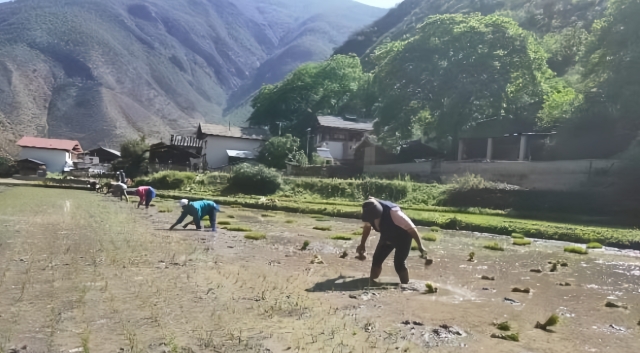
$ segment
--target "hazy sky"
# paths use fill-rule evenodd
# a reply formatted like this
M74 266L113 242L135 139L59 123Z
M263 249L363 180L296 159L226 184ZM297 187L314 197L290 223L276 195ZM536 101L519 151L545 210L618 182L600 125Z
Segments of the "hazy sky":
M356 0L356 1L367 4L373 6L384 8L389 8L393 7L398 3L402 1L403 0Z

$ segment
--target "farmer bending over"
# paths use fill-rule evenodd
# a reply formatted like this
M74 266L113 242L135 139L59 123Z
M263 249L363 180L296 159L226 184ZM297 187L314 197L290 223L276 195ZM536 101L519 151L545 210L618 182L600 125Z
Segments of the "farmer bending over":
M192 216L197 229L199 230L202 228L200 222L205 216L209 216L210 223L213 231L216 232L216 215L220 210L219 206L214 201L201 201L191 202L183 198L179 203L183 210L182 214L179 218L169 229L172 230L184 221L187 216Z
M407 284L409 281L409 274L406 265L406 260L411 250L412 240L415 240L422 255L426 257L426 250L423 246L418 232L412 221L401 211L400 207L390 202L371 198L362 204L362 219L365 223L361 243L356 250L361 257L366 252L365 245L372 228L380 234L379 242L374 253L370 275L371 282L378 279L382 271L382 264L395 248L394 262L394 266L402 284Z
M156 197L156 192L152 187L146 186L142 186L137 188L136 193L140 200L137 206L139 208L144 203L146 208L148 209L152 200Z
M111 186L111 191L114 197L115 196L119 196L121 201L122 201L123 197L123 195L127 202L127 203L130 201L126 192L127 188L127 185L123 183L116 183Z

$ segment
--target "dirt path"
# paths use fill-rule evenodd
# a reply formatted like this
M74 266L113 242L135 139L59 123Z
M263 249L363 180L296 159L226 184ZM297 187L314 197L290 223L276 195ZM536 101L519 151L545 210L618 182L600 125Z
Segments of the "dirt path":
M341 241L328 239L334 233L353 233L360 225L351 220L319 220L306 216L226 208L220 219L267 233L266 241L245 240L242 233L221 230L214 238L211 232L165 231L179 214L175 202L161 201L151 210L139 210L110 198L88 192L9 187L0 194L0 353L26 345L29 352L83 351L108 352L384 352L388 351L421 352L434 348L436 352L565 352L592 351L631 352L640 349L638 338L640 314L640 262L637 258L599 252L585 256L565 255L559 244L537 243L527 249L508 247L504 253L481 249L487 238L453 232L441 233L437 242L427 244L435 263L425 268L415 253L408 261L413 281L406 289L399 289L389 260L382 275L392 289L363 290L371 261L361 262L353 258L356 241ZM520 335L521 343L492 339L493 321L509 321ZM554 334L532 328L536 321L544 321L552 312L562 316ZM569 264L557 273L549 273L548 260L565 260ZM434 295L422 294L425 280L434 282L440 291ZM630 305L627 310L604 308L606 299ZM533 288L533 294L510 293L512 286ZM320 255L326 264L310 265L314 253ZM325 232L310 229L316 225L332 226L332 230ZM468 252L475 251L477 263L466 262ZM304 240L311 242L307 251L299 251ZM481 275L496 276L496 281L482 281ZM572 287L557 287L556 282L572 282ZM351 253L345 260L338 257L344 249ZM529 273L529 269L541 267L545 273ZM519 306L505 302L505 297L519 301ZM376 238L367 247L374 250Z

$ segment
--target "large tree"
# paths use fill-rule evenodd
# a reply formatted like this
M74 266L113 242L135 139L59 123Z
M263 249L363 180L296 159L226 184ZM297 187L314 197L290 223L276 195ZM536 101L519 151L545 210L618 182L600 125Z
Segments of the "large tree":
M409 40L401 42L393 42L379 48L374 57L377 65L375 82L382 101L378 113L378 120L375 125L377 134L384 140L403 140L424 133L441 139L450 137L453 141L452 153L456 150L459 133L477 122L488 119L521 119L526 124L533 126L544 101L543 79L554 76L545 63L546 55L533 37L507 17L472 15L444 15L431 17L417 29L416 36Z
M248 120L252 126L269 126L272 132L277 135L280 131L291 133L299 137L303 137L306 129L313 126L316 114L338 114L341 107L349 100L351 95L356 92L364 77L359 59L353 56L336 55L324 62L303 65L291 74L283 81L275 85L265 85L253 99L251 105L254 110Z

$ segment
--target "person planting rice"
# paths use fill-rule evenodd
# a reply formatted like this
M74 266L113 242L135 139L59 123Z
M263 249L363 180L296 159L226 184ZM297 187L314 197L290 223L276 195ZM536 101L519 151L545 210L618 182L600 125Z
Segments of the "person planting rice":
M388 201L378 200L374 198L370 198L362 204L362 220L365 224L362 236L361 243L357 248L357 253L363 258L366 251L365 245L372 228L380 233L380 239L373 256L372 265L370 273L370 280L373 282L380 277L383 263L395 248L394 262L394 266L402 284L407 284L409 281L409 274L406 264L406 260L411 250L412 240L416 242L421 255L426 256L426 250L422 244L419 233L413 223L402 211L400 207Z
M125 198L128 203L130 201L126 192L127 188L127 185L123 183L116 183L111 186L111 191L114 197L115 196L119 196L121 201L122 201L123 197Z
M198 230L202 229L201 225L201 221L205 216L209 216L209 220L211 225L212 231L216 232L216 214L221 211L219 207L214 201L201 201L191 202L183 198L179 203L183 211L181 215L175 223L169 228L172 230L183 222L187 216L193 216L193 221L186 224L184 228L194 222Z
M137 188L136 193L140 200L137 206L139 208L144 203L146 208L148 209L152 200L156 197L156 192L152 187L146 186L142 186Z

